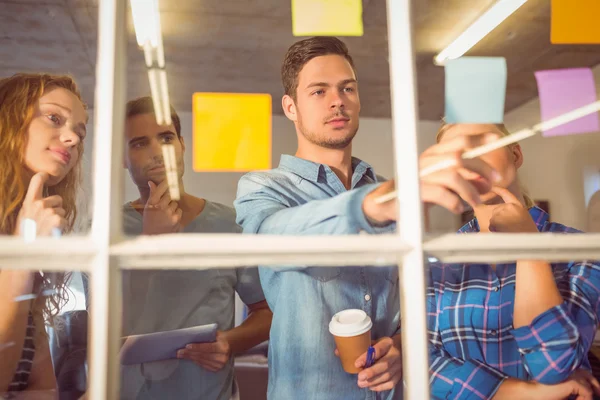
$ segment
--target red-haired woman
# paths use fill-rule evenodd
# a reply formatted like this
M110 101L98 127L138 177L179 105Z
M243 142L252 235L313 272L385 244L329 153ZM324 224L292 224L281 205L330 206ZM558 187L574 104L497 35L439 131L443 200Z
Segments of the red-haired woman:
M75 197L79 186L83 140L86 134L87 112L75 82L69 76L53 76L45 74L18 74L0 80L0 234L46 236L67 233L72 229L76 215ZM51 391L57 388L51 361L45 327L58 312L65 299L65 291L68 278L66 274L44 274L23 270L0 270L0 394L31 391Z

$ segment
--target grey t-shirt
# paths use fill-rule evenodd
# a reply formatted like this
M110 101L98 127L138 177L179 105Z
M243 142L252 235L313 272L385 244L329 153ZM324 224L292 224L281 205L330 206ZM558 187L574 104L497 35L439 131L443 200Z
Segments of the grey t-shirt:
M219 330L225 331L234 328L234 290L246 305L263 301L264 297L256 268L239 268L235 269L185 270L123 270L123 335L151 333L213 323L217 323ZM221 371L214 373L204 369L189 360L168 360L143 364L122 366L121 383L121 399L176 399L229 400L232 394L234 378L232 359ZM207 201L205 207L198 217L185 227L184 232L193 233L238 233L242 231L235 222L235 212L233 208ZM142 216L129 203L124 206L124 232L129 235L138 235L142 233Z

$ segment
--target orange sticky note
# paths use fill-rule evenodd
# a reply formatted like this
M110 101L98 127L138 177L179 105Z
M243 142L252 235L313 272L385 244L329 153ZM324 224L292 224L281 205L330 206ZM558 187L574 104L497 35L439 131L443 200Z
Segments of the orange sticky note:
M215 172L235 171L239 172L266 169L271 169L272 129L272 100L270 94L209 93L193 93L193 171L200 172L206 171Z
M293 36L363 36L362 6L362 0L292 0L292 14Z
M552 0L551 42L554 44L600 44L600 0Z

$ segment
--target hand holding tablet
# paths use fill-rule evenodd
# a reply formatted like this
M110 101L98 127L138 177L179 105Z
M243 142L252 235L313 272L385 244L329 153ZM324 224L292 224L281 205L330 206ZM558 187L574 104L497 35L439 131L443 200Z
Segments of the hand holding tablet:
M206 343L216 341L217 325L215 324L205 325L168 331L137 335L133 335L126 337L120 353L121 364L126 365L136 364L171 359L176 359L178 350L184 348L190 343Z

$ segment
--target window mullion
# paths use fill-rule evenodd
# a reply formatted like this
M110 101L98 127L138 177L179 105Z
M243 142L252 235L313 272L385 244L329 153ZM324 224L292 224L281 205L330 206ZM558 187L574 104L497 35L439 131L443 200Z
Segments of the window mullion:
M399 229L400 238L413 249L404 256L403 264L399 269L402 329L403 353L403 364L411 368L404 368L404 399L429 399L429 386L426 319L424 258L423 249L423 217L420 194L417 134L418 115L417 110L415 68L411 11L411 0L387 0L389 54L394 143L394 157L395 161L397 189L401 200L398 204L400 212Z
M121 277L117 262L110 254L110 246L120 241L122 234L122 203L123 181L122 164L126 85L126 48L127 36L125 19L127 2L122 0L99 0L98 51L97 57L94 128L94 210L91 237L98 250L92 268L91 285L91 323L89 352L90 377L88 390L91 400L119 399L119 385L120 365L118 356L120 347L122 294L121 285Z

